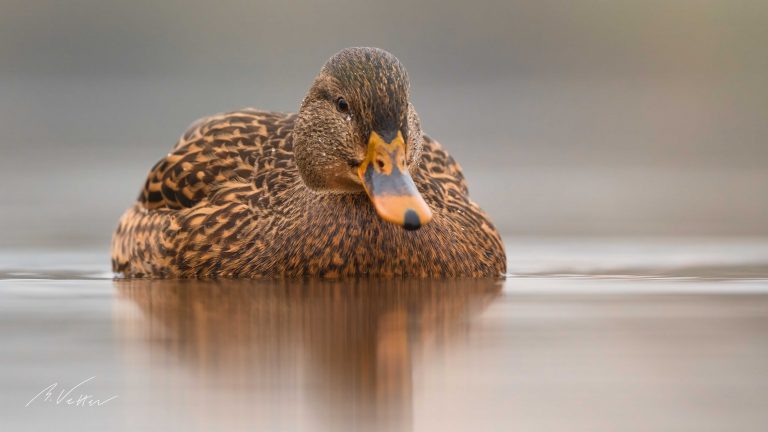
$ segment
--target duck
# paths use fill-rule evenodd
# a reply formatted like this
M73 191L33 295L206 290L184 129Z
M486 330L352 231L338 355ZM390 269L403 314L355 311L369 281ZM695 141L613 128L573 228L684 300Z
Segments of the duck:
M420 119L410 99L410 82L404 66L393 54L378 48L358 47L343 49L331 57L320 70L295 114L248 108L211 116L195 121L181 137L171 151L151 168L135 203L124 212L113 235L111 245L112 270L120 278L332 278L355 277L473 278L500 277L506 272L506 257L501 236L485 212L470 198L463 170L443 146L422 131Z

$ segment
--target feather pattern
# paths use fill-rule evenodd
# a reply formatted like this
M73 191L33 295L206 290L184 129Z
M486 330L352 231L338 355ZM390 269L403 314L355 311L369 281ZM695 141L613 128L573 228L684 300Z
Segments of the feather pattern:
M497 232L483 211L469 199L467 186L460 167L438 142L424 135L422 156L413 173L415 183L434 213L434 220L417 231L407 231L379 219L365 194L318 194L304 186L293 158L292 131L295 115L247 109L202 119L195 123L181 138L171 153L153 167L135 205L124 214L114 235L112 249L114 271L130 277L222 277L374 276L469 277L496 276L506 271L503 246Z

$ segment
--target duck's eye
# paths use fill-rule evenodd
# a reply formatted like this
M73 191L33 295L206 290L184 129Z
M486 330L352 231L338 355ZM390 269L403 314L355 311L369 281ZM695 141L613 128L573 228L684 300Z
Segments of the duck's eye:
M339 112L346 113L350 112L349 111L349 105L345 98L341 97L340 97L336 99L336 106Z

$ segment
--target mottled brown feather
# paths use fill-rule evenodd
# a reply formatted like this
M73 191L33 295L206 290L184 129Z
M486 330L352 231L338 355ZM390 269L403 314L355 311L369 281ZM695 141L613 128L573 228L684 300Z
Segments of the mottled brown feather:
M440 144L426 136L420 162L413 172L414 181L434 213L434 220L417 231L408 231L379 219L365 193L334 194L313 192L303 184L293 157L292 130L296 115L246 110L213 116L195 123L182 137L173 150L152 169L136 204L122 216L112 242L113 270L128 277L238 277L359 276L474 277L497 276L505 272L505 255L499 235L483 211L470 199L461 168Z

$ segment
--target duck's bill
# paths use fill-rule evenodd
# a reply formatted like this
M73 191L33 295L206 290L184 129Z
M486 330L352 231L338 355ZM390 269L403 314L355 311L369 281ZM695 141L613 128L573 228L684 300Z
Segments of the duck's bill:
M389 143L385 141L377 132L372 132L369 140L366 158L360 166L358 172L365 189L373 204L379 216L386 221L400 225L409 230L414 230L431 221L432 217L432 212L417 189L407 169L405 162L405 145L400 131Z

